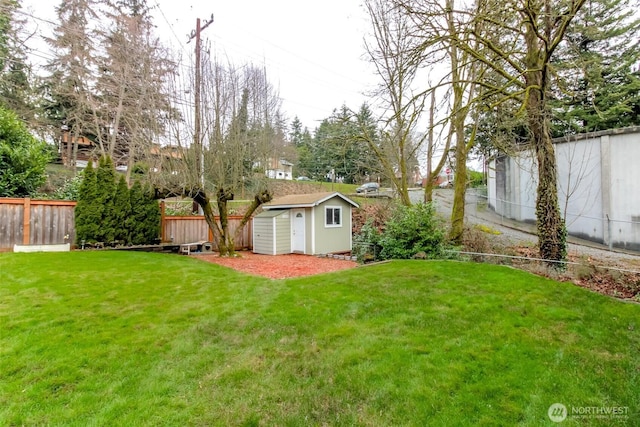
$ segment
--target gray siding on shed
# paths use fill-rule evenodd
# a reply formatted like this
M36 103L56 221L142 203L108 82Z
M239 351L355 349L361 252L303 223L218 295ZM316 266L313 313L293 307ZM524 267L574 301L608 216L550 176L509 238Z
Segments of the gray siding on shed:
M273 217L260 217L256 216L253 223L254 243L253 252L263 254L274 254L273 243L273 237L274 235L273 230L275 222Z
M315 207L315 211L314 215L315 219L314 229L315 239L315 246L313 254L320 254L344 252L351 251L352 247L352 226L351 205L337 197L335 197ZM325 223L325 207L340 207L342 214L342 220L340 227L328 227Z
M253 252L256 253L274 255L291 253L290 228L289 215L289 211L266 211L256 216L253 221Z
M286 254L291 253L291 233L290 216L290 212L287 210L280 215L275 217L276 225L275 229L276 247L276 254Z
M324 192L326 193L291 195L285 196L264 205L265 212L255 217L254 221L263 221L270 220L271 226L270 230L263 229L263 232L254 234L254 252L272 254L291 253L295 246L296 251L311 255L350 251L352 247L352 207L358 207L356 203L336 192ZM326 207L339 208L341 213L341 220L339 224L326 221ZM304 211L304 227L293 217L298 212ZM264 239L271 239L269 244ZM302 232L304 240L300 238ZM260 239L264 240L258 245Z

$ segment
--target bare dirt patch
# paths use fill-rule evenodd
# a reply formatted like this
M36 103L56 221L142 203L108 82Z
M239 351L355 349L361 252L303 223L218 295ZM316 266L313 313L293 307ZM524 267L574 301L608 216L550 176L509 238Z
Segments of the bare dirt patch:
M275 279L282 279L295 277L306 276L354 268L359 264L353 261L330 258L324 258L308 255L297 254L275 255L268 255L256 254L247 251L237 252L238 257L220 257L217 253L211 254L200 254L194 256L205 261L215 263L221 265L249 274Z

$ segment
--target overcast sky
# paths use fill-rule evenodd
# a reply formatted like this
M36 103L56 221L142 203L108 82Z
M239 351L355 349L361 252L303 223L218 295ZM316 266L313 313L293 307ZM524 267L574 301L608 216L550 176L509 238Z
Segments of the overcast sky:
M290 119L297 115L311 131L335 109L344 104L356 110L365 101L375 82L371 66L365 59L363 43L364 34L369 31L366 14L359 0L241 0L229 1L193 0L147 0L153 9L159 35L175 50L193 51L194 43L187 44L188 34L195 29L197 17L206 22L213 15L214 22L202 32L203 41L208 40L217 54L230 57L235 64L251 62L257 65L265 65L269 79L279 91L286 116ZM41 32L50 32L52 24L45 22L55 20L53 9L58 0L22 0L23 6L30 7Z

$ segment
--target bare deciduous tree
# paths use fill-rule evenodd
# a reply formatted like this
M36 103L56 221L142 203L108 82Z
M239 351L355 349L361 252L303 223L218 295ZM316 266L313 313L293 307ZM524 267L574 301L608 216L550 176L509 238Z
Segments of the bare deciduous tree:
M171 109L166 82L175 71L175 63L168 58L168 53L152 32L152 25L148 11L135 1L128 13L122 6L116 7L109 14L112 24L105 34L104 55L100 64L100 73L95 89L98 96L95 107L96 131L102 154L110 156L117 165L126 166L128 182L136 160L142 159L158 140L166 125L166 118L171 114Z
M217 238L220 255L233 255L235 248L235 238L257 209L272 198L264 171L271 159L279 157L284 133L280 110L280 100L267 78L265 70L248 64L238 68L229 63L224 65L207 57L202 70L203 87L192 90L201 90L203 134L201 149L197 150L193 143L193 133L188 121L175 120L171 122L171 140L175 145L177 156L164 156L160 173L153 175L158 188L162 188L164 194L172 194L190 197L201 207L207 224ZM246 186L253 196L235 233L229 228L228 215L228 202L235 199L236 195L245 191ZM220 219L216 220L216 209Z
M511 0L504 1L490 0L478 0L473 7L460 6L455 11L453 1L449 0L446 7L438 12L432 1L418 0L399 1L407 13L419 18L453 16L458 17L447 21L456 31L449 31L447 44L463 53L467 59L457 66L475 63L476 71L468 80L478 87L478 96L469 98L490 102L489 108L504 102L517 101L526 115L531 147L535 152L538 169L538 181L536 211L540 254L542 258L554 261L564 260L566 256L566 229L560 214L558 199L555 152L551 141L548 99L552 77L551 62L554 53L563 39L569 24L586 0L541 0L537 1ZM452 70L459 68L452 65Z
M417 164L417 156L427 135L417 135L416 128L425 109L426 93L416 93L413 86L421 64L414 55L415 40L410 20L399 8L390 7L389 3L382 0L369 0L365 4L372 23L373 37L372 42L365 42L367 52L376 69L376 73L383 80L377 93L383 101L385 110L379 142L370 135L362 135L381 163L385 173L391 181L403 204L407 206L411 204L408 191L414 171L412 164Z
M114 4L96 0L72 0L63 2L56 8L60 22L52 38L47 39L56 57L47 65L52 74L47 78L48 100L45 106L49 119L58 128L63 122L70 130L67 158L71 167L75 169L77 146L76 142L79 137L89 138L98 146L97 155L110 156L117 165L126 167L128 181L135 162L143 158L163 132L167 117L172 114L166 82L169 76L175 72L175 64L168 59L167 51L153 34L151 18L143 0Z

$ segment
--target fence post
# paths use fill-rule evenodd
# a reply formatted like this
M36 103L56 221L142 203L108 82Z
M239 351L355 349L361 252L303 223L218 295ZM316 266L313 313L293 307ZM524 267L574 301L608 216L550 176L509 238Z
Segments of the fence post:
M23 245L29 245L30 241L30 217L31 211L30 213L31 199L25 197L23 205Z

